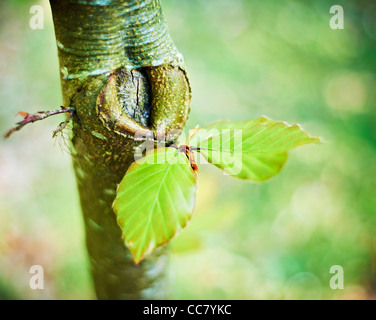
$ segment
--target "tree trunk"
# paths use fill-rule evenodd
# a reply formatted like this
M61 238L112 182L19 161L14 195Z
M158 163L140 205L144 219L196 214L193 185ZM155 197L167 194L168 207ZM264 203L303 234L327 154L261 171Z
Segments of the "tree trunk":
M138 265L134 264L131 254L124 244L112 207L117 186L134 159L134 147L141 142L134 139L134 135L162 134L172 129L182 129L189 113L190 89L182 57L175 47L168 33L166 24L161 11L160 0L72 0L68 1L50 0L53 15L59 58L64 105L74 107L76 111L73 120L72 154L86 230L86 240L96 292L99 299L160 299L166 296L163 273L166 265L166 248L160 248Z

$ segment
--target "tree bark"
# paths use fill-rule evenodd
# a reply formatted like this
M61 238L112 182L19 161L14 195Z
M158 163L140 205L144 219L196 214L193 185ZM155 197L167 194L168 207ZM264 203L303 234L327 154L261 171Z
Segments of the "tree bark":
M183 59L171 40L161 11L160 0L127 1L121 0L50 0L53 15L59 58L64 105L75 108L73 123L72 154L86 230L86 240L96 292L99 299L159 299L167 297L163 276L167 260L165 248L160 248L138 265L134 264L131 254L124 244L112 207L117 186L134 159L134 148L141 142L134 139L135 134L160 136L173 129L182 129L188 117L190 100L190 89Z

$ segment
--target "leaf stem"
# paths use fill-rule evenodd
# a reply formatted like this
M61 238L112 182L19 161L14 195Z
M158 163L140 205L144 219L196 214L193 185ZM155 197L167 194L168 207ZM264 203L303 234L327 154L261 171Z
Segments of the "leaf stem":
M219 150L207 148L194 147L191 146L189 147L191 151L192 150L200 152L200 150L212 151L221 152L227 152L231 153L231 150Z

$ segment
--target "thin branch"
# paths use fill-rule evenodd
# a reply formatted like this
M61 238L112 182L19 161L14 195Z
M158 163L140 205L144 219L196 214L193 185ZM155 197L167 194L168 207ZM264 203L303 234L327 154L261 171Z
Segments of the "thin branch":
M17 123L16 122L17 126L8 131L4 136L4 138L7 138L12 134L17 131L18 131L28 124L37 121L42 120L51 116L58 114L65 113L69 113L69 115L66 121L60 124L58 128L54 131L54 135L58 132L62 130L66 126L68 122L73 116L75 109L73 108L67 108L61 105L61 109L57 110L47 111L38 111L38 112L34 114L30 114L26 112L19 112L15 115L20 115L25 119Z

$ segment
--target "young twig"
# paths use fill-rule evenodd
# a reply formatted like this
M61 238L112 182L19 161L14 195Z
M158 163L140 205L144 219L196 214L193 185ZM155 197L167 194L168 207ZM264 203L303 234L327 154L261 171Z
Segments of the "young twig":
M4 138L7 138L16 131L18 131L28 124L40 120L42 120L48 117L58 114L65 113L69 113L68 117L67 117L66 121L62 122L54 132L53 135L54 136L59 132L64 129L67 124L69 121L73 116L75 109L73 108L67 108L61 105L61 109L57 110L47 111L38 111L38 112L34 114L30 114L26 112L19 112L15 115L20 115L25 119L17 123L17 126L8 131L4 136Z
M53 138L59 133L63 131L66 126L68 125L69 121L73 118L74 114L74 113L75 112L71 111L64 122L61 122L57 128L53 131Z

